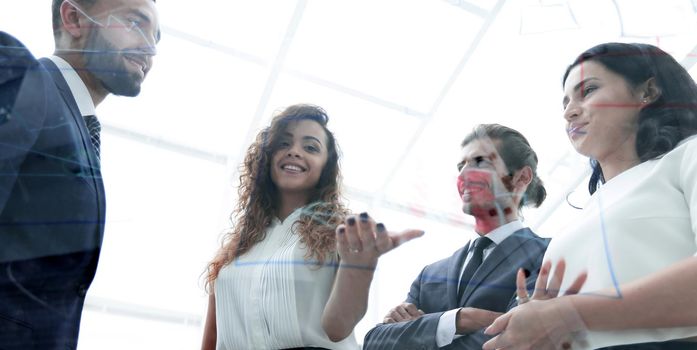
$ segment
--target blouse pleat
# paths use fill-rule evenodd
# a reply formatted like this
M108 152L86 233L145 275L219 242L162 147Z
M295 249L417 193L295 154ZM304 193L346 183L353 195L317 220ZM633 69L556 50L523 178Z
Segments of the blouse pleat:
M331 342L321 327L321 317L331 290L336 271L332 266L337 260L336 254L330 254L328 263L321 267L305 260L306 246L301 242L301 238L293 229L293 223L298 220L301 213L299 208L282 222L274 220L267 230L265 239L221 270L215 285L218 350L229 349L278 349L310 346L344 350L357 350L358 346L353 335L337 343Z

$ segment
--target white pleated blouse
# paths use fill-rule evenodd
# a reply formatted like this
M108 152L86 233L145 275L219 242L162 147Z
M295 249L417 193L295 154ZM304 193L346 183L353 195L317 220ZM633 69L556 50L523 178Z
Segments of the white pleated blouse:
M280 349L309 346L343 350L354 350L359 348L353 334L337 344L329 340L321 325L321 317L335 278L337 255L331 255L322 267L305 260L306 247L300 241L300 236L294 232L293 225L300 215L302 207L282 221L275 219L267 230L265 239L234 261L221 269L215 284L217 343L217 350L250 349Z
M693 136L679 144L676 148L658 160L646 161L623 172L604 184L590 199L584 209L564 234L553 238L546 252L545 260L557 261L563 257L566 261L566 275L561 290L568 289L574 277L583 271L588 271L588 278L581 291L587 298L622 298L621 286L661 270L684 259L697 255L697 136ZM589 349L617 345L678 339L697 335L697 327L594 332L588 333ZM613 290L608 294L598 294L599 290ZM671 288L671 286L657 286L661 288Z

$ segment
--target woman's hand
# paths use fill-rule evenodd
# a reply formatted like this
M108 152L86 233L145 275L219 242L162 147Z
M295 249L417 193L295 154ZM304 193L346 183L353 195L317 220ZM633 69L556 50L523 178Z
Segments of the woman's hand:
M510 311L496 320L484 333L489 335L501 333L483 345L483 350L489 350L499 349L522 350L571 349L573 344L583 344L583 333L586 329L585 325L571 302L565 296L544 301L532 301L514 308Z
M522 270L518 270L517 281L517 295L520 305L497 319L485 332L487 335L500 334L484 344L483 350L491 350L503 348L508 349L571 349L572 342L576 341L582 344L584 340L578 335L586 329L585 325L572 304L567 298L557 298L563 280L565 269L565 263L562 259L557 265L551 280L549 280L551 267L551 262L547 261L542 265L532 297L528 295L525 282L525 276ZM585 272L580 274L563 295L577 294L585 282L587 275Z
M341 259L342 266L357 268L374 269L380 256L388 252L403 243L412 239L422 236L424 232L420 230L407 230L400 233L394 233L388 232L382 223L376 224L374 220L366 213L362 213L358 216L350 216L346 218L345 223L338 226L336 230L337 251Z
M383 254L393 249L402 243L423 235L423 231L417 230L408 230L398 234L389 233L383 224L378 224L366 213L362 213L358 216L349 216L336 230L336 237L337 251L341 260L334 284L322 316L322 326L330 340L337 342L349 336L356 325L366 312L369 290L378 258Z
M532 297L528 294L526 284L526 277L522 268L518 270L516 282L517 286L516 292L519 305L530 300L541 301L557 297L560 291L560 287L563 281L565 270L565 260L561 259L558 263L551 280L548 281L552 264L550 260L543 263L536 281ZM587 276L587 272L581 272L576 278L569 288L566 290L565 295L577 294L585 283Z

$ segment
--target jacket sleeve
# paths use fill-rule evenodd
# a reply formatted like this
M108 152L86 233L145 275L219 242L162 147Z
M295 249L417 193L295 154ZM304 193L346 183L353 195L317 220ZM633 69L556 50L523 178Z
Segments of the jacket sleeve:
M443 312L437 313L426 314L415 320L406 322L383 324L379 324L368 332L364 340L363 350L374 349L396 350L403 349L417 349L421 350L430 349L437 349L436 338L436 333L438 321Z
M436 334L438 322L442 312L423 315L414 321L383 324L379 324L368 332L365 336L363 350L372 349L437 349L436 340ZM412 284L408 295L406 301L415 305L420 308L420 292L421 282L426 268L424 268Z
M47 84L52 83L47 73L41 69L39 63L29 52L23 44L8 34L0 31L0 213L2 213L14 187L21 170L22 163L36 141L47 111L45 94Z

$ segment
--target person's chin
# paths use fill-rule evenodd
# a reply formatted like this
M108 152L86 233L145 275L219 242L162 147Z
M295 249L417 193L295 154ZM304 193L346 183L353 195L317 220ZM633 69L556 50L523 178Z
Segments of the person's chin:
M481 203L477 198L469 197L471 198L463 199L463 203L462 208L464 213L467 214L472 215L472 213L481 207Z
M573 138L569 137L569 140L574 149L579 153L583 155L587 155L589 142L588 141L588 136L585 134L581 135L579 135Z
M490 203L475 203L471 202L469 203L464 203L462 209L464 214L476 217L486 217L493 207L494 208L496 207Z
M102 84L107 91L113 95L129 97L134 97L139 95L141 90L141 85L144 80L144 74L133 69L129 69L126 65L120 64L115 64L116 67L111 74L103 75L100 78Z
M138 96L140 94L141 88L140 82L130 81L126 82L105 83L103 84L107 91L109 91L111 94L119 96L132 97Z
M283 191L292 193L295 192L303 192L307 190L306 186L304 184L297 181L289 181L287 180L283 181L283 180L277 185L279 189Z
M462 212L467 215L472 215L474 209L471 203L469 202L464 202L462 206Z
M572 140L572 145L578 154L588 157L593 157L592 152L589 146L588 147L588 143L577 141L573 142Z

